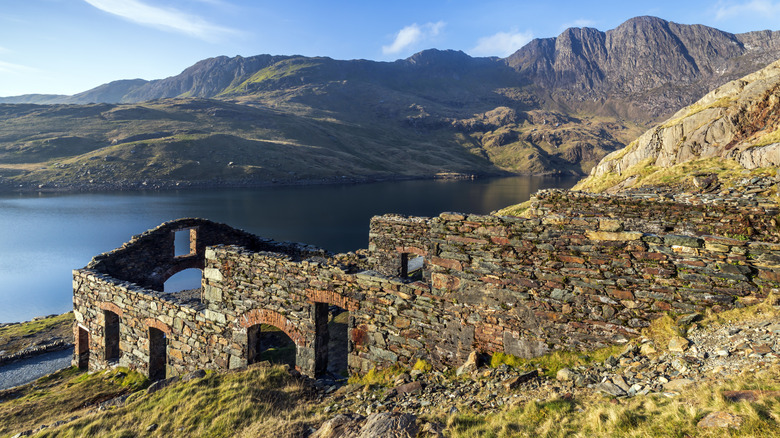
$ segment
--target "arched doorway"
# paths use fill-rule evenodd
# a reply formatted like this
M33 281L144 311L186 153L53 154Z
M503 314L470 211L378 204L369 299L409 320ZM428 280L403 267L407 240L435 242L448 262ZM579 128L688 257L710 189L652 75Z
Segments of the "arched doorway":
M269 324L256 324L247 328L247 363L250 364L266 361L275 364L287 364L294 368L296 364L297 351L297 347L294 341L283 331L279 328Z

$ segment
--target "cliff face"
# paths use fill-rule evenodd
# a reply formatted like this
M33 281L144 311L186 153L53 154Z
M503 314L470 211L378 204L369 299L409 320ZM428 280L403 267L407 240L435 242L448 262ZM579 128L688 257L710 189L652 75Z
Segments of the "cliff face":
M764 66L780 57L780 32L763 31L740 34L732 34L702 25L683 25L652 17L636 17L607 32L587 28L566 30L559 37L534 41L506 59L507 63L533 82L550 90L557 98L574 102L582 102L595 99L603 102L613 100L636 107L649 118L661 116L691 102L713 88Z
M580 188L593 188L596 181L611 178L622 187L636 186L641 181L640 175L671 168L689 162L714 158L721 160L730 160L746 170L767 169L768 173L780 165L780 60L763 69L717 88L692 105L682 109L665 122L649 130L624 149L609 154L592 170L589 178L580 183Z

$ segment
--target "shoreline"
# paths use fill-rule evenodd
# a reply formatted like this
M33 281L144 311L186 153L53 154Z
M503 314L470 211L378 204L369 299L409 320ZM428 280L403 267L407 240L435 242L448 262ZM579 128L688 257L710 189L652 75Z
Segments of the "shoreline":
M344 184L366 184L382 182L419 180L474 180L490 178L523 177L584 177L584 175L575 175L556 172L526 174L522 174L499 171L500 172L478 173L442 172L438 174L413 176L403 175L369 176L312 178L308 179L262 180L247 179L243 180L183 181L157 180L115 182L45 183L37 183L33 182L19 183L0 180L0 194L20 193L91 193L156 191L214 189L232 189L301 186L333 185Z

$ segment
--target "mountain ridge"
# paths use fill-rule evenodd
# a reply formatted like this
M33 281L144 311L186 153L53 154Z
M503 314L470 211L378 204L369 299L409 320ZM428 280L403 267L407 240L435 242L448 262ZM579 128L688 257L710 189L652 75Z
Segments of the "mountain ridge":
M42 169L69 156L79 163L117 138L160 139L159 132L170 133L179 148L166 151L181 160L196 161L179 140L196 134L200 143L210 136L237 136L251 142L258 140L297 144L302 142L294 124L302 123L325 135L308 135L304 143L332 149L340 158L311 178L342 176L341 168L355 169L349 159L364 160L356 177L379 174L429 177L438 172L541 174L560 173L586 175L604 155L623 147L653 124L731 78L755 71L763 60L780 58L780 32L762 31L736 35L699 25L681 25L653 17L636 17L605 33L592 28L570 28L554 38L536 39L507 58L474 58L460 51L429 49L397 61L337 60L326 57L267 55L207 58L191 66L178 75L152 81L136 80L117 81L74 95L72 99L112 101L111 105L125 105L109 110L91 110L107 103L84 105L83 111L64 108L51 110L5 105L6 120L0 121L0 171L10 172L12 181L56 183L56 172ZM399 163L385 162L377 166L374 154L390 157L400 141L415 155L428 149L427 166L411 173ZM254 111L258 109L275 115L277 130L269 130ZM290 163L269 174L277 178L284 168L299 175L301 169ZM75 125L65 119L72 113L92 114ZM165 180L169 173L162 170L149 176ZM190 98L195 112L181 103ZM201 121L199 128L190 124L193 117ZM251 178L262 178L254 171L247 171ZM457 166L445 160L457 156ZM57 149L56 156L40 152ZM244 180L245 173L230 176ZM1 164L10 158L15 165ZM238 155L227 161L239 162Z
M571 90L577 90L580 101L606 92L613 97L623 94L634 95L662 87L672 81L695 86L693 92L702 95L716 86L760 68L780 57L780 31L765 30L734 34L699 24L685 25L650 16L642 16L630 19L611 30L603 31L587 27L565 29L558 37L536 38L506 58L490 57L472 57L461 51L430 49L419 52L407 58L389 62L362 60L336 60L326 57L305 57L294 55L219 56L198 61L175 76L143 82L139 79L114 81L68 97L56 95L58 100L53 101L51 95L41 95L45 103L135 103L162 98L185 97L211 98L247 79L253 74L276 63L296 58L333 62L344 66L350 64L371 64L374 70L392 70L399 66L431 66L456 68L467 63L477 63L483 66L504 64L517 71L516 85L541 85L557 92L557 98L572 101ZM678 101L670 100L649 111L653 118L679 108ZM2 103L35 103L28 94L14 101L14 97L0 97ZM121 92L129 80L134 82L133 87ZM643 74L635 74L639 65Z

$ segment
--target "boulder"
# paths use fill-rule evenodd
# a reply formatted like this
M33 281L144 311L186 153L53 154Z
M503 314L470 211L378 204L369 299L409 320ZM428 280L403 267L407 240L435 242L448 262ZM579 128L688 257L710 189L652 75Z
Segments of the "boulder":
M743 421L741 417L725 412L719 411L710 413L697 423L697 426L701 428L710 428L714 427L725 428L732 428L736 429L740 427Z
M419 431L419 427L417 424L417 417L411 414L393 413L388 413L377 413L369 415L359 433L358 438L411 438L416 437Z
M456 371L456 375L460 376L464 374L469 374L478 369L479 365L479 353L476 351L472 351L469 355L466 362L459 367Z

